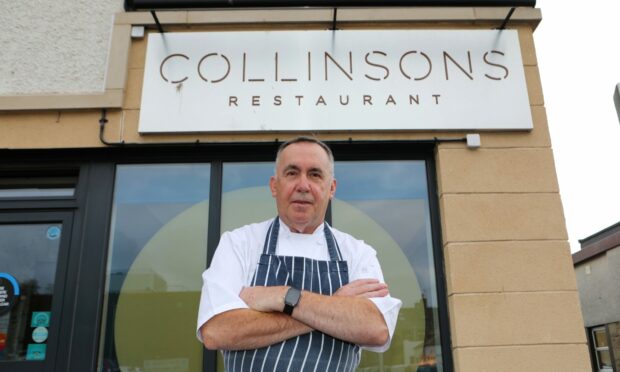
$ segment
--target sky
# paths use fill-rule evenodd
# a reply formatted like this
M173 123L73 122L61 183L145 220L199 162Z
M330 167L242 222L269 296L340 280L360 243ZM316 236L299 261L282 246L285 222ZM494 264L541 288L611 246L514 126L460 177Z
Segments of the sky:
M580 249L579 239L583 239L620 221L620 124L613 100L613 93L620 79L620 2L611 0L592 0L583 2L555 0L537 0L536 7L541 9L543 19L534 33L534 37L559 185L572 253Z

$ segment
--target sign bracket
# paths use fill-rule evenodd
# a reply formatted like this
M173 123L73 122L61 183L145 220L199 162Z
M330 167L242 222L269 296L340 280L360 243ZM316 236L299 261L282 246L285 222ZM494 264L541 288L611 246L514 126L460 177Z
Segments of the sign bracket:
M512 16L516 8L517 7L512 7L508 13L506 17L500 26L500 27L496 28L499 30L503 30L505 29L507 24Z
M151 10L150 12L155 22L160 33L165 33L165 32L156 14L155 10Z
M333 16L333 20L331 29L332 31L336 31L337 30L336 26L337 20L337 7L334 7Z

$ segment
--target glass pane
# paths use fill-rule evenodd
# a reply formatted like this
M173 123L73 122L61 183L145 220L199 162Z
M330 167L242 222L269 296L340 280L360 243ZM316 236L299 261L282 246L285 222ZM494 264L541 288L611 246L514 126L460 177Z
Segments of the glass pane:
M209 188L210 184L210 164L175 164L171 165L125 165L117 168L108 258L106 299L100 358L100 371L202 371L202 346L195 338L196 315L202 283L201 274L206 265Z
M14 225L0 225L0 361L44 360L49 335L48 330L53 321L51 312L58 255L62 228L62 224L16 224Z
M0 189L0 198L7 198L30 197L70 197L74 195L75 188L19 188L15 189Z
M610 354L609 350L601 350L597 351L597 356L599 364L599 369L607 368L611 370L612 366Z
M438 324L437 298L427 186L426 168L425 161L362 161L358 162L336 162L337 191L332 204L333 226L365 241L376 249L386 281L390 287L391 294L403 301L396 330L389 350L382 354L364 351L359 371L409 370L414 371L443 371L442 354Z
M601 328L593 330L593 335L595 343L595 347L597 348L602 347L607 347L608 345L605 329L604 328Z
M274 162L262 162L260 163L225 163L223 169L221 227L222 232L229 231L247 224L262 221L276 216L277 212L274 200L269 189L269 180L274 172ZM223 371L224 365L221 354L218 353L217 371Z
M620 371L620 321L615 322L607 324L607 330L609 335L610 341L610 346L609 348L610 352L614 357L612 364L615 364L615 369L617 372Z
M229 231L244 225L265 220L276 216L277 212L274 200L269 189L269 180L274 172L274 162L262 162L260 163L225 163L223 169L223 183L221 232Z

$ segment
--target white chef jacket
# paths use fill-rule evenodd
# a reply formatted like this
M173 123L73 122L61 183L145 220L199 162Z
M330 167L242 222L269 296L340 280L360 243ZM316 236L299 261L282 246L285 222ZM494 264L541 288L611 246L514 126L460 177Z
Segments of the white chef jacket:
M203 284L199 308L197 326L197 337L202 342L200 327L215 315L234 309L248 308L247 304L239 297L241 290L250 284L255 272L259 258L263 251L267 231L273 220L247 225L223 234L209 268L202 274ZM344 260L348 263L349 281L372 278L384 282L382 271L376 256L376 251L368 245L350 235L331 228ZM322 224L311 234L303 234L292 232L280 219L280 226L276 254L282 256L299 256L317 260L330 260ZM388 349L393 335L402 301L389 296L370 299L382 313L389 331L389 339L384 345L377 347L364 347L365 349L377 352L382 352Z

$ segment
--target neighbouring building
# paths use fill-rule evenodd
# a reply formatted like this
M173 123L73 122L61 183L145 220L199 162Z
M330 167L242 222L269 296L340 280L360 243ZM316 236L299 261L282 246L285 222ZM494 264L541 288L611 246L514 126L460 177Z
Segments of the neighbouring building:
M581 245L581 250L573 254L573 260L577 281L582 311L589 344L593 371L620 371L620 293L617 288L620 281L620 222L579 241Z
M70 2L4 2L0 16L0 305L0 369L29 371L212 371L222 368L218 353L205 351L194 335L202 271L207 267L222 231L275 216L275 207L267 186L278 144L300 134L313 134L333 146L339 188L327 216L334 226L363 239L376 248L393 295L404 301L391 349L383 354L364 353L359 371L587 371L590 363L547 124L533 35L543 16L533 1L313 1L251 2L111 0L100 2L77 0Z

